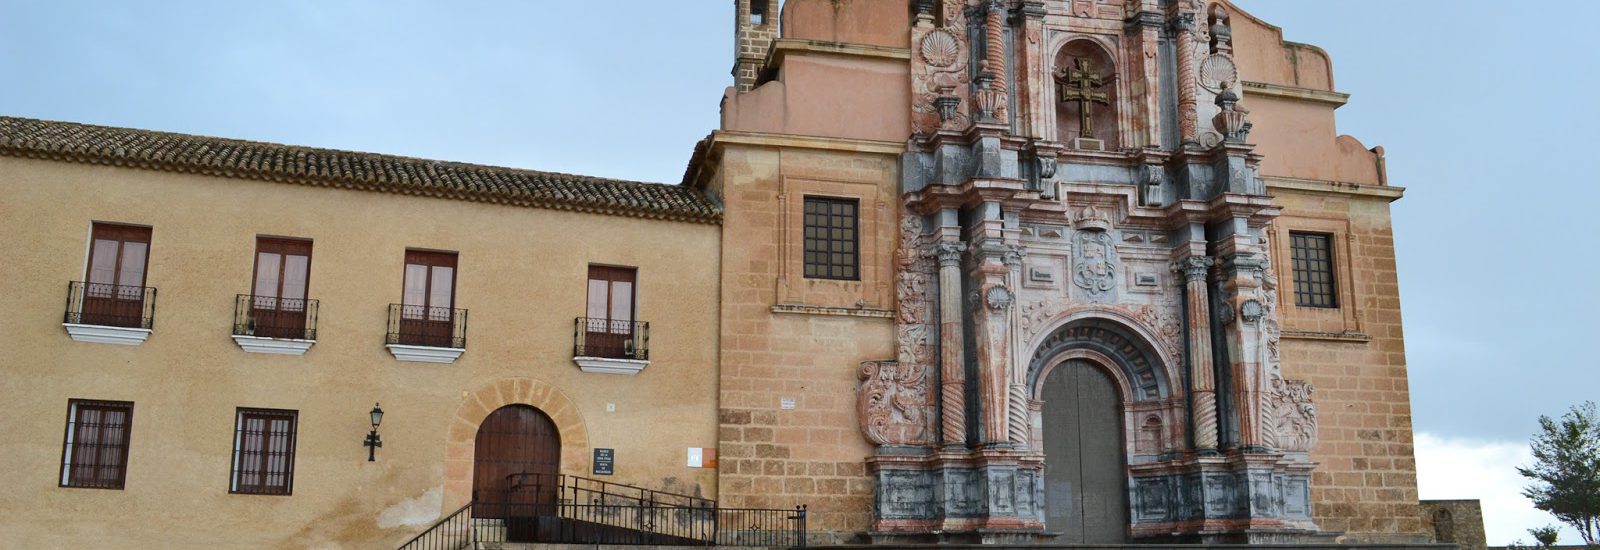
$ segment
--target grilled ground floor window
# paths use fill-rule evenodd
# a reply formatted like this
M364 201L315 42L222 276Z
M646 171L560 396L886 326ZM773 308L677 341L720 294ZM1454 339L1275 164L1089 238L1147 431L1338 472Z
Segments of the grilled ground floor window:
M297 422L297 411L283 410L239 408L237 412L230 493L288 495L292 493Z
M1338 307L1333 258L1333 238L1328 234L1290 232L1295 302L1297 307L1334 308Z
M133 403L74 399L69 401L69 413L65 436L60 483L64 487L122 489L125 483Z
M858 280L858 228L859 224L858 201L851 199L808 197L804 198L804 277L809 278L848 280Z

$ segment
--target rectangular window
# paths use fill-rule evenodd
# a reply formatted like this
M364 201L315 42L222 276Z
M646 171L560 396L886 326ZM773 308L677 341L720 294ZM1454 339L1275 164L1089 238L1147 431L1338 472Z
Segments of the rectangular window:
M145 283L151 237L151 227L146 227L95 222L92 228L88 263L86 267L81 323L95 325L139 327L144 316Z
M60 485L66 487L122 489L125 483L133 403L74 399L69 401L69 412L64 444Z
M454 347L454 287L457 263L457 253L449 252L406 250L399 337L402 344L438 347Z
M236 418L236 431L233 449L232 479L230 489L232 493L278 495L292 494L297 422L297 411L282 410L238 408Z
M846 280L859 280L858 269L858 200L848 199L805 197L804 202L804 277L811 278Z
M642 346L641 335L635 330L639 325L635 322L636 268L590 265L587 289L587 304L583 340L577 354L594 357L641 359Z
M305 338L307 318L307 294L312 242L307 240L257 237L254 279L252 285L251 318L256 336L276 338Z
M1298 307L1337 308L1337 288L1335 282L1332 241L1332 236L1328 234L1304 233L1291 232L1291 255L1293 271L1295 303Z

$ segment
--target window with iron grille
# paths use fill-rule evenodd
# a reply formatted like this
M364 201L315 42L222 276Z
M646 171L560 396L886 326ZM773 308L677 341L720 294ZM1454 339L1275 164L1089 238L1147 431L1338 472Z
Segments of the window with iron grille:
M237 412L230 493L286 495L292 494L297 421L297 411L239 408Z
M859 280L858 267L858 246L859 202L853 199L806 197L804 201L804 277L811 278L846 280Z
M1291 233L1291 251L1293 270L1295 302L1298 307L1338 308L1333 259L1332 236L1327 234L1305 233Z
M125 483L133 403L74 399L69 401L69 413L65 436L60 483L64 487L122 489Z

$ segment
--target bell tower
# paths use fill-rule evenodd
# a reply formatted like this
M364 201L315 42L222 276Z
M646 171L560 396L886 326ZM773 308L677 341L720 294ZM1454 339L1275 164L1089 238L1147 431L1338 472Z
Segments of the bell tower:
M757 82L767 54L778 35L778 0L735 0L735 62L732 72L737 90L743 92L753 89Z

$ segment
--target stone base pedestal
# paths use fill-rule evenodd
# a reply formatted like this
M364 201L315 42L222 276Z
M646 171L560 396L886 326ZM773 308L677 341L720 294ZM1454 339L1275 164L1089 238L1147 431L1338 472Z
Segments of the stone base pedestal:
M968 450L935 450L930 448L880 447L878 453L867 460L867 467L876 484L874 528L868 534L872 540L887 543L943 543L1010 544L1046 542L1054 536L1045 533L1043 519L1043 455L1024 450L996 449Z

